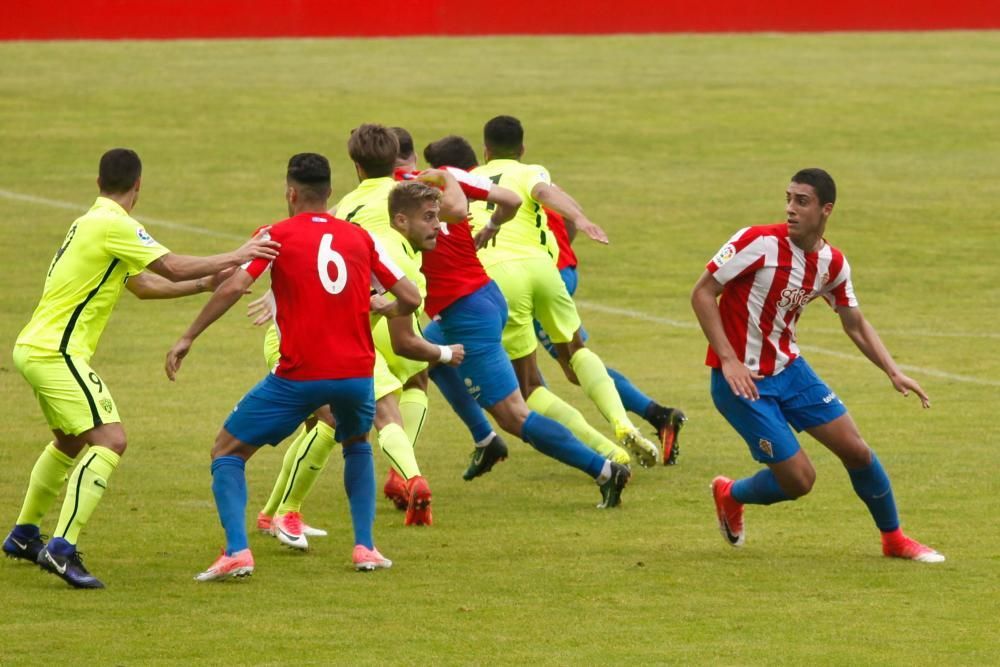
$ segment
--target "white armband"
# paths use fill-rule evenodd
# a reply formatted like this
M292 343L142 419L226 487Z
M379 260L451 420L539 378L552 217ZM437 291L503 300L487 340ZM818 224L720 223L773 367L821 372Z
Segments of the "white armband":
M440 351L439 362L446 364L452 360L453 356L452 347L439 345L438 347Z

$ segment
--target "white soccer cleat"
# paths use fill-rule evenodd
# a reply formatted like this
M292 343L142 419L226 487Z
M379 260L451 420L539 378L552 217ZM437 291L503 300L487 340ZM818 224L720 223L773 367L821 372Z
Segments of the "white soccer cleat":
M277 538L279 542L294 549L303 550L308 550L308 542L303 530L303 524L300 512L289 512L285 514L272 517L271 534Z

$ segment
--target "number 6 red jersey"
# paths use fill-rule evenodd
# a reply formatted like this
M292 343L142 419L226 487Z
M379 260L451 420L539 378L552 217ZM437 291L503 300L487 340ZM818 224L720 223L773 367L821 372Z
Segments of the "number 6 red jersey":
M277 376L298 381L371 377L373 373L374 351L369 317L371 288L388 289L405 276L376 240L362 228L324 213L303 213L270 226L269 237L281 244L279 256L273 260L255 259L242 267L256 279L270 267L272 289L276 305L275 319L280 335L280 360L274 372Z

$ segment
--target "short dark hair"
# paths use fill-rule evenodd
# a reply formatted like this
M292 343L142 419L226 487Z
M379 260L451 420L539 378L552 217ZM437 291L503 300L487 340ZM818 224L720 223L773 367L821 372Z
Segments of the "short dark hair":
M104 153L100 159L99 168L98 184L101 192L111 194L119 194L127 192L133 188L137 180L141 177L142 169L142 163L136 152L130 149L122 148L115 148Z
M431 201L440 202L442 194L438 189L420 181L409 180L398 183L390 192L388 198L388 208L390 217L394 217L398 213L409 213L417 209L425 202Z
M484 143L494 156L517 156L523 145L524 131L520 121L512 116L501 115L493 118L484 125Z
M390 176L393 172L399 151L399 141L394 133L384 125L376 124L364 124L353 130L347 144L349 154L352 160L361 167L367 177L372 178Z
M398 140L399 146L397 155L399 159L406 160L413 156L415 151L412 135L404 128L395 126L390 128Z
M825 170L818 168L807 168L799 171L792 177L791 182L795 183L808 185L812 186L815 191L820 204L822 206L828 203L835 203L836 199L836 186L832 177Z
M466 139L457 135L450 135L426 145L423 154L424 158L430 166L436 168L446 166L456 167L468 171L476 167L478 163L474 150Z
M328 199L332 191L331 184L331 171L329 162L325 156L315 153L298 153L289 159L286 178L289 182L297 185L304 196L311 198L324 200Z

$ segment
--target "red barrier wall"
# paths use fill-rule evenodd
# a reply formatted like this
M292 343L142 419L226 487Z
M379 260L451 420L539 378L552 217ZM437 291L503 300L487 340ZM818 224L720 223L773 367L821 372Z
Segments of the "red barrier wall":
M0 39L144 39L318 36L360 37L417 35L559 34L663 33L668 32L780 32L975 29L1000 28L1000 2L994 0L717 0L585 0L554 2L531 0L505 0L496 4L485 0L408 0L392 2L323 0L4 0L0 13Z

